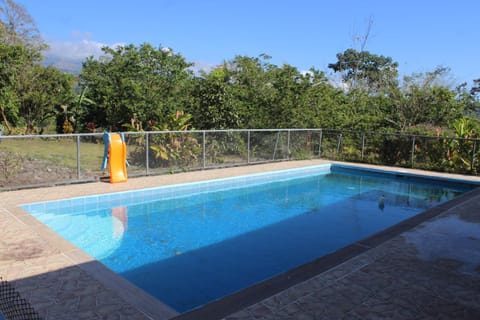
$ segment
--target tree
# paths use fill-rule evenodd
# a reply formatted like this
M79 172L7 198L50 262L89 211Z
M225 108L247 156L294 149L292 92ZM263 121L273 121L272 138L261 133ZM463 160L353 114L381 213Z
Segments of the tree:
M334 124L339 125L331 111L341 101L343 93L333 87L323 73L313 68L307 72L301 72L293 66L286 64L280 67L269 63L270 57L265 54L258 57L237 56L232 60L228 61L214 69L209 74L203 73L201 78L196 79L196 101L188 111L193 114L193 119L195 126L202 129L241 128L270 128L319 127Z
M10 133L16 125L25 124L29 133L36 132L38 127L43 128L47 124L44 122L55 114L55 110L59 105L69 103L71 96L71 77L52 67L45 67L39 64L40 56L39 51L23 45L7 45L0 42L0 94L0 109L1 119Z
M480 94L480 78L478 79L473 80L474 84L471 89L471 91L470 91L472 95L475 95Z
M214 69L209 73L203 72L201 77L197 77L194 81L195 83L193 93L195 99L194 103L190 105L189 111L193 116L194 125L199 129L234 129L240 127L241 117L233 102L231 86L229 81L228 71L224 64Z
M480 78L478 79L473 80L474 84L471 89L470 92L471 104L471 108L474 112L478 114L478 110L480 110Z
M442 84L444 75L449 72L449 68L440 67L431 72L419 73L404 77L402 88L390 91L390 109L386 118L392 127L400 131L404 131L409 128L421 125L427 125L433 127L449 126L454 120L460 118L464 114L466 105L458 97L457 92Z
M188 86L187 82L191 80L192 73L188 67L192 66L180 55L169 49L161 48L157 49L146 43L137 47L133 45L121 46L114 49L106 47L102 49L106 55L100 59L89 58L84 62L80 78L80 86L84 88L89 87L85 97L96 103L91 105L83 119L83 123L93 122L98 126L120 131L123 125L134 118L145 128L149 120L163 123L163 119L177 110L183 110L186 97L185 91Z
M273 90L270 94L270 103L269 108L265 110L265 117L269 123L268 127L275 128L303 128L322 127L326 126L326 112L335 106L332 99L338 92L328 82L328 80L323 73L313 68L306 72L301 72L296 68L285 63L282 67L271 67L269 74L270 85Z
M353 49L347 49L345 52L337 54L337 62L328 65L333 71L341 73L343 81L347 84L350 89L364 89L371 93L381 93L385 91L385 88L394 87L398 86L398 63L393 61L392 58L373 54L367 51L357 51Z
M473 87L469 91L467 88L467 83L465 82L455 87L456 97L457 101L464 106L465 114L474 117L478 115L478 111L480 108L480 100Z
M0 109L1 119L10 133L12 130L12 125L15 126L20 119L21 94L19 91L22 86L21 81L30 77L26 75L33 67L35 62L38 61L40 56L38 51L30 49L22 45L10 45L0 42Z
M346 108L347 102L346 96L342 90L334 87L324 73L312 68L309 72L303 75L303 82L306 87L302 95L299 99L299 106L295 111L295 118L294 122L296 127L311 128L342 128L344 121L343 116Z
M70 83L66 76L57 70L43 67L38 64L42 59L41 51L46 48L33 19L23 6L12 0L0 0L0 66L0 110L1 118L8 130L12 132L12 124L16 126L22 122L26 123L28 132L33 132L38 125L43 126L42 122L49 118L55 105L62 99L71 92Z
M264 128L269 127L265 120L273 115L269 112L272 101L273 90L269 78L271 69L275 67L269 61L271 57L267 55L263 54L258 57L237 56L232 60L227 62L224 67L227 71L227 75L231 97L231 107L239 117L239 124L240 128Z
M5 44L15 46L22 45L35 50L40 51L46 48L46 46L33 19L27 11L24 6L21 5L12 0L0 0L0 40Z
M26 78L21 80L18 89L20 100L19 112L25 121L27 128L27 133L43 132L44 128L49 124L47 120L55 117L59 111L56 110L61 110L73 102L73 93L72 88L73 76L62 72L54 67L46 67L36 64L26 73L22 75Z

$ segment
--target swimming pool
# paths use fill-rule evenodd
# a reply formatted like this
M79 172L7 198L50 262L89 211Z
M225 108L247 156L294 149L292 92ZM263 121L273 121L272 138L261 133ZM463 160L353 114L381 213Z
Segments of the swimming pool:
M434 181L407 175L395 176L372 170L365 171L337 165L324 165L304 168L182 185L24 205L24 209L58 233L130 281L180 312L192 309L285 271L350 244L451 198L472 188L470 184L439 180Z

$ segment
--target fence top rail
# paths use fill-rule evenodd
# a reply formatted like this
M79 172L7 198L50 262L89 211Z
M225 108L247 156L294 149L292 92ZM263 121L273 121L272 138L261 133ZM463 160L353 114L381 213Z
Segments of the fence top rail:
M203 133L203 132L207 133L226 132L226 133L233 132L274 132L309 131L321 131L324 129L314 128L303 128L301 129L297 128L281 129L221 129L199 130L189 130L183 131L185 130L177 131L179 130L165 131L157 131L135 132L124 132L127 134L136 133L134 134L144 133L148 132L149 134L154 133Z
M239 132L237 133L246 132L298 132L305 131L322 132L322 134L342 134L349 133L365 135L369 135L392 136L412 138L433 139L458 140L469 141L480 141L480 138L466 138L460 137L438 136L421 135L413 134L367 131L331 129L314 128L292 128L288 129L229 129L207 130L183 130L159 131L122 132L126 135L145 135L175 133L201 134L206 133L230 133ZM100 137L105 133L84 133L62 134L23 135L0 135L0 140L13 139L58 138L81 137Z
M100 137L104 134L102 133L76 133L72 134L52 134L30 135L0 135L0 140L3 139L32 139L41 138L39 139L48 138L59 138L80 137L87 137L96 136Z
M325 134L338 134L349 133L360 134L371 135L390 136L394 136L411 138L416 137L414 138L437 139L455 140L476 141L480 141L480 138L468 138L460 137L440 136L424 135L404 133L381 132L369 131L346 130L334 129L316 129L317 131L321 131ZM310 130L308 129L301 129L304 130Z

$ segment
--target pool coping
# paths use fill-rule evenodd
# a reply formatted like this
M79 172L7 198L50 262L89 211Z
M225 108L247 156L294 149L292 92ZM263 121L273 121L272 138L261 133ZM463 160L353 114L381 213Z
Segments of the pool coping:
M70 260L72 266L77 266L86 271L94 278L113 291L129 304L141 312L148 319L195 319L202 318L217 319L231 314L272 295L315 276L348 260L427 220L432 218L473 197L480 193L479 187L456 198L404 221L383 231L333 253L291 270L285 273L186 313L179 314L164 304L109 270L100 263L61 237L17 206L26 202L25 200L12 199L18 194L28 198L30 203L36 200L43 201L63 199L67 197L108 193L145 188L148 184L165 185L243 175L258 172L272 171L330 163L343 164L349 166L385 170L390 172L409 173L416 173L428 176L446 177L480 182L480 178L468 176L426 172L419 170L387 167L319 160L314 161L308 160L247 167L242 167L234 173L225 173L231 168L192 172L193 176L188 178L181 174L166 176L149 177L149 183L139 183L111 185L103 183L57 187L6 192L0 192L1 208L14 219L26 225ZM74 190L71 192L54 193L61 189ZM36 194L37 198L32 196L40 190L46 190L40 195ZM96 191L93 185L101 190Z

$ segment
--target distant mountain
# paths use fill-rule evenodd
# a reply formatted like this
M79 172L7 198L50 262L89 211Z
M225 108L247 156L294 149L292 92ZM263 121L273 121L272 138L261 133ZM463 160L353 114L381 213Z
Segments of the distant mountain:
M76 75L80 74L82 68L82 64L84 61L84 59L73 58L61 57L54 55L52 55L47 52L44 57L42 64L46 66L52 66L57 68L64 72Z

